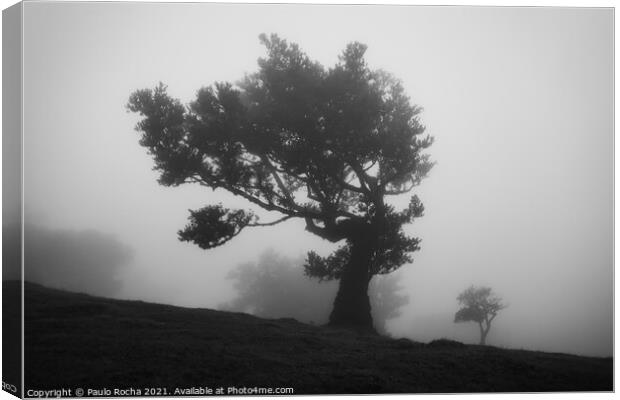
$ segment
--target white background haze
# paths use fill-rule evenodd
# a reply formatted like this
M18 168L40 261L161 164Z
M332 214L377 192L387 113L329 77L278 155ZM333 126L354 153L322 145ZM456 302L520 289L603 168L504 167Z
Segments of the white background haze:
M235 295L226 274L240 263L254 260L268 247L294 259L311 249L326 255L334 246L304 231L303 221L289 221L276 227L248 229L226 245L207 251L177 240L176 232L186 224L187 210L222 201L229 207L249 207L246 202L225 193L191 185L168 189L157 184L152 160L138 143L139 135L132 129L139 118L124 109L131 91L165 82L171 94L188 104L199 87L218 81L235 81L257 69L256 59L265 53L257 38L260 33L273 33L298 44L310 56L328 68L351 40L368 44L367 60L371 67L385 69L401 79L413 102L424 108L420 118L436 141L429 152L437 164L416 192L425 204L425 216L406 229L424 240L413 264L402 266L403 280L411 301L400 318L390 322L392 334L423 341L446 337L472 343L478 340L477 326L452 323L458 293L472 284L490 286L511 305L498 316L487 341L492 345L594 355L612 355L613 193L613 15L611 9L453 7L99 3L33 3L25 3L25 223L63 230L95 230L109 234L132 249L132 261L115 276L123 283L117 296L186 306L213 307Z

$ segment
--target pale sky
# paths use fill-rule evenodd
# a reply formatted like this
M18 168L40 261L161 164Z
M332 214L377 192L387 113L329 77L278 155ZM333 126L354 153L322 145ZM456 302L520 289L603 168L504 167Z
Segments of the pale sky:
M257 36L261 33L277 33L326 66L332 66L347 43L357 40L368 45L367 60L371 67L385 69L401 79L413 103L425 108L420 118L436 141L429 152L437 164L416 192L425 204L425 216L406 229L424 240L413 264L401 268L411 303L391 328L395 335L425 341L443 336L476 343L477 327L452 323L458 293L470 285L489 285L511 305L498 316L488 340L493 345L597 355L612 355L613 191L613 12L609 9L453 7L99 3L30 3L24 5L25 185L25 221L56 229L92 229L110 234L133 249L134 258L120 276L124 286L119 296L189 306L214 307L232 296L226 273L240 263L254 260L267 247L295 258L311 249L326 255L334 246L304 231L303 221L290 221L276 227L247 230L221 248L205 251L176 239L176 232L186 224L187 210L222 201L231 207L248 208L248 203L224 193L191 186L168 188L158 186L152 160L138 143L139 135L132 129L139 118L124 111L127 100L132 91L165 82L171 94L188 104L199 87L218 81L235 81L257 69L256 59L265 54Z

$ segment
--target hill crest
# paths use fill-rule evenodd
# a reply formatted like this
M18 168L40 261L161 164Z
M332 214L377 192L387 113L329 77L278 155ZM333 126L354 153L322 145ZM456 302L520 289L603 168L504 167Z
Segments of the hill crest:
M268 320L245 314L125 300L110 299L52 289L25 282L25 386L39 389L78 386L86 388L119 387L162 387L172 394L174 388L211 387L292 387L295 394L416 393L582 391L613 391L613 359L478 346L438 340L427 344L305 324L289 319ZM19 282L3 282L3 291L20 290Z

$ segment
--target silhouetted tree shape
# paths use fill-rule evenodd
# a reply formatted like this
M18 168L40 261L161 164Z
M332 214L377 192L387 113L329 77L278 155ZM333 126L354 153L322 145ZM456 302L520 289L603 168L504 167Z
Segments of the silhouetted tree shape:
M313 61L294 44L273 35L263 35L259 38L267 49L267 57L258 59L259 70L235 84L220 83L198 90L196 99L186 107L168 95L164 85L136 91L130 97L127 108L143 117L135 129L143 133L140 142L153 156L160 183L167 186L196 183L215 189L221 188L245 199L253 205L281 215L264 224L253 211L226 208L221 205L210 205L190 212L189 224L179 232L180 240L192 242L205 249L223 245L247 227L275 225L292 218L303 218L308 231L332 242L346 241L344 245L328 258L309 253L306 269L310 275L340 277L340 284L330 319L332 325L372 329L368 287L372 275L388 273L411 261L410 253L419 250L420 239L407 236L401 226L423 215L423 206L417 196L412 196L408 206L400 212L386 202L386 197L408 193L425 177L432 166L429 156L421 153L432 144L432 137L422 136L425 129L418 119L420 108L411 104L400 82L386 72L369 69L364 59L365 44L349 43L335 67L327 69Z
M267 250L262 254L257 262L244 263L239 265L227 275L233 282L238 295L231 301L220 305L221 309L244 312L267 318L291 317L303 322L321 324L327 322L331 304L336 294L337 285L335 281L321 283L304 276L302 265L304 260L294 260L278 255L274 250ZM403 289L397 276L392 274L373 277L369 286L369 294L375 328L379 333L388 334L386 327L387 320L398 317L402 306L408 303L408 296L401 293Z
M454 322L474 322L478 323L480 331L480 344L485 345L487 336L491 328L491 324L498 312L506 307L500 298L496 297L491 288L487 287L477 287L471 286L460 294L457 299L463 307L456 312Z

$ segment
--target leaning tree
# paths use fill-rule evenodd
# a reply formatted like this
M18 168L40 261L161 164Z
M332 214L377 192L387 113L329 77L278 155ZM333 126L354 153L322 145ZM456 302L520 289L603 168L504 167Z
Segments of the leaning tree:
M487 336L491 328L491 324L500 311L508 306L502 302L501 298L497 297L489 287L477 287L471 286L456 297L462 307L456 312L454 321L455 323L464 322L475 322L479 325L480 335L480 345L485 345Z
M425 177L433 164L423 151L433 143L418 118L420 108L411 104L400 82L388 73L370 69L363 58L367 47L359 43L349 43L334 67L327 69L311 59L294 44L273 35L259 38L267 50L267 56L258 60L258 72L248 75L238 83L217 83L199 90L194 101L186 106L168 95L164 85L136 91L129 98L128 109L142 116L135 129L142 133L140 144L148 149L160 174L159 183L168 186L195 183L215 189L223 189L248 201L252 205L280 215L264 223L250 210L230 209L218 204L191 211L188 225L179 232L179 240L195 243L204 249L220 246L235 237L246 227L272 226L292 218L304 219L306 230L332 242L343 242L342 246L327 258L310 251L305 268L307 274L325 279L340 279L339 287L329 324L373 330L367 287L372 275L388 273L411 261L410 253L419 250L420 239L407 236L402 226L423 215L423 205L415 194L405 209L397 210L386 198L408 193Z

